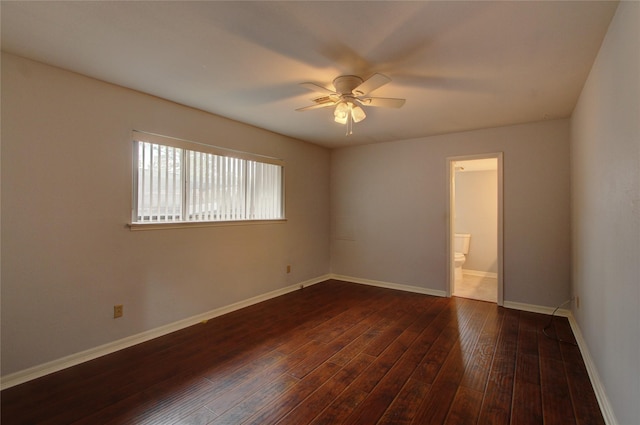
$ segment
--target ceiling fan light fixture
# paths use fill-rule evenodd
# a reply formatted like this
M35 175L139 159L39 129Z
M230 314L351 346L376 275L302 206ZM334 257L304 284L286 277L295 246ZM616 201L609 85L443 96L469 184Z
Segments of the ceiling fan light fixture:
M340 102L336 107L334 111L334 120L341 124L346 124L350 121L357 123L365 119L366 118L366 114L362 108L356 104L352 102Z
M343 116L336 116L334 117L334 121L341 124L346 124L347 122L347 116L345 115Z
M339 123L344 124L348 123L347 122L348 117L350 113L350 109L348 105L343 102L339 102L334 111L334 120Z
M364 111L360 106L356 105L355 106L351 108L351 112L353 119L353 121L357 123L365 119L366 115Z

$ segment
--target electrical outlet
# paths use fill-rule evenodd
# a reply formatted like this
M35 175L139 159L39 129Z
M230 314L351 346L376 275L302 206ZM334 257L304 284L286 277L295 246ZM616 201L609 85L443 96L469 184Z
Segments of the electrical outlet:
M286 270L287 273L291 273L291 265L287 265Z
M123 305L114 305L114 311L113 316L114 318L118 318L123 316Z

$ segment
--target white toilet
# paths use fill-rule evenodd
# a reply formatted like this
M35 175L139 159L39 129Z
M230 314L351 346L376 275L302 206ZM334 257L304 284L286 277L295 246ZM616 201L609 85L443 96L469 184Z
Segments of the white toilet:
M461 283L463 276L462 271L462 267L466 259L465 255L468 254L470 245L470 234L462 234L456 233L455 236L454 249L455 253L454 258L454 274L455 284Z

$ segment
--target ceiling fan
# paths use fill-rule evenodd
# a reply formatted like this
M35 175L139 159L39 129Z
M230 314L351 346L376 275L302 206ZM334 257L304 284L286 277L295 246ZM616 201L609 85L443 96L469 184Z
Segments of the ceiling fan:
M334 120L339 123L347 125L347 135L352 134L352 125L367 118L362 106L400 108L405 103L405 99L373 97L368 94L390 82L390 77L377 73L366 80L354 75L343 75L334 79L333 84L335 91L326 88L317 84L309 82L301 83L302 86L314 92L324 95L311 100L316 103L312 105L296 109L296 111L304 111L335 106L334 115Z

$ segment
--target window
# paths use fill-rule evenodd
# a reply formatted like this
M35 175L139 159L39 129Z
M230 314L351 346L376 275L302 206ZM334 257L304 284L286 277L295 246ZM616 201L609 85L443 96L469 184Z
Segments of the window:
M134 165L133 224L160 223L193 223L259 220L279 220L284 218L283 197L283 178L284 166L281 160L218 148L166 137L134 131L133 136Z

